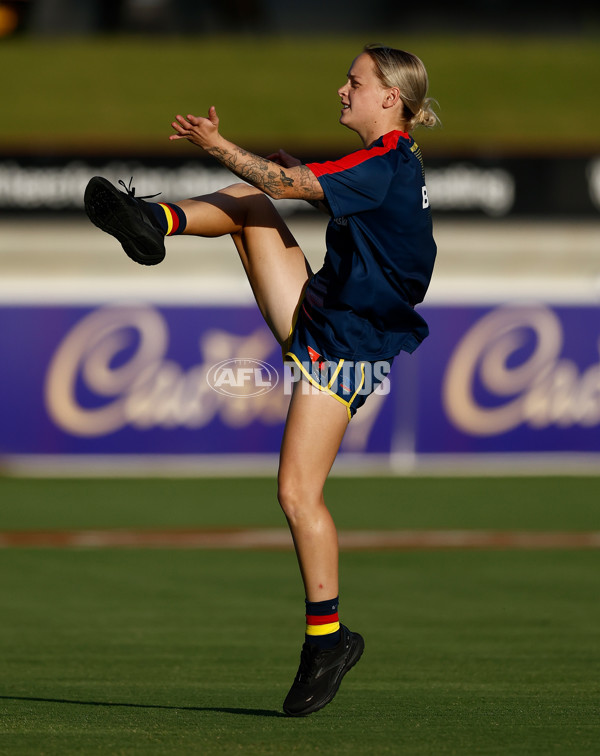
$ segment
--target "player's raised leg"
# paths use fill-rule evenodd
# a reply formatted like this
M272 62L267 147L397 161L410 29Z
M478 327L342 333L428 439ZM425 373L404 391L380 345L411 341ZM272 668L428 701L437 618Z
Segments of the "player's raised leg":
M135 195L135 190L122 184L126 191L122 192L102 177L95 177L88 183L84 199L86 212L94 224L117 239L129 257L140 264L153 265L163 261L165 254L164 237L173 233L209 237L231 235L243 264L261 312L278 341L282 343L288 338L295 310L311 272L303 253L270 199L261 191L243 183L235 184L217 192L172 204L147 202Z
M177 202L177 206L183 210L187 221L185 233L201 236L216 236L230 234L237 249L261 313L278 341L282 343L288 339L295 311L311 272L310 267L301 249L270 199L261 191L244 183L238 183L209 195Z

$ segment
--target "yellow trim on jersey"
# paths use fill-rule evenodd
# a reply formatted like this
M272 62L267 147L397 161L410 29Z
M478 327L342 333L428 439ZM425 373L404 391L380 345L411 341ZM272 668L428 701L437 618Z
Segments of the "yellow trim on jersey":
M172 212L166 205L162 203L158 203L161 207L165 213L167 221L168 226L167 230L166 235L168 235L172 232L173 226L173 217Z
M325 635L330 634L339 630L340 626L339 620L337 622L319 625L306 625L306 635L317 636Z

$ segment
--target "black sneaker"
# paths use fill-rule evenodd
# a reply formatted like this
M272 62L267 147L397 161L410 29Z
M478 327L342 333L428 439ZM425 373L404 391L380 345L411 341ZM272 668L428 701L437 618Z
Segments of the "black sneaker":
M304 716L319 710L331 701L337 693L343 677L359 661L364 649L364 639L341 624L341 639L337 646L331 649L321 649L305 642L302 649L300 664L295 680L283 704L283 711L290 716Z
M120 181L127 192L120 191L105 178L96 176L89 181L84 194L84 202L85 210L92 223L104 231L114 236L121 244L127 255L136 262L143 265L154 265L162 262L165 256L164 234L158 223L142 198L135 198L135 190Z

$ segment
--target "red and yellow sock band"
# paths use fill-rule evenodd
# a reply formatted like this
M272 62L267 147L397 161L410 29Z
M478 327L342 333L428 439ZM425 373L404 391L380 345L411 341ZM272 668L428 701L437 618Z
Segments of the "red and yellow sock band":
M338 631L340 627L338 612L334 614L320 616L306 614L306 635L313 636L327 635Z
M179 231L180 234L183 230L183 227L180 231L181 217L182 211L178 212L179 209L171 205L164 203L158 203L163 210L165 214L167 226L166 237L175 234Z

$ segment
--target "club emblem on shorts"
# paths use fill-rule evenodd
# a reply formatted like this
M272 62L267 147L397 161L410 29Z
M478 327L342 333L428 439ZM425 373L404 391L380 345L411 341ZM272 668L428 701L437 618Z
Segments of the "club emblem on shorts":
M312 365L312 371L311 369L312 377L320 384L327 385L328 381L328 372L329 363L321 357L323 356L317 352L311 347L307 345L307 349Z
M310 358L313 364L314 363L319 362L319 365L321 362L321 355L315 351L312 347L308 346L307 345L307 350Z

